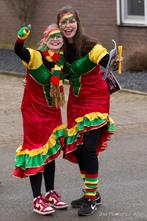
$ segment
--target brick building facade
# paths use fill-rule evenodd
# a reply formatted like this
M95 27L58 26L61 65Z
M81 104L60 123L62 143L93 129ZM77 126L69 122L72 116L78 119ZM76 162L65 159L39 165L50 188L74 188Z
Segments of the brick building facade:
M30 38L30 42L35 42L35 44L38 42L42 32L47 25L56 21L56 14L58 9L63 6L69 4L78 10L81 20L86 32L91 35L97 38L106 48L110 49L112 45L111 40L114 39L116 40L118 44L122 44L124 47L124 49L129 49L133 46L134 47L138 44L146 44L147 31L145 27L137 27L117 26L117 16L116 9L117 7L116 0L90 0L92 1L86 0L44 0L40 1L38 0L34 0L35 4L33 4L33 12L28 15L28 19L27 23L32 23L32 32ZM0 37L0 48L12 48L14 44L16 36L17 31L20 26L20 21L16 12L12 4L9 3L12 1L6 0L0 0L0 28L1 32Z

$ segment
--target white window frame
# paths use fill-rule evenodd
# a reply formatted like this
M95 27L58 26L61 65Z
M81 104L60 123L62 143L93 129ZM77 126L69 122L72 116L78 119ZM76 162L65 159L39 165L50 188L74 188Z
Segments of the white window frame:
M126 16L125 3L126 0L116 0L117 6L117 23L118 25L135 26L147 26L147 0L144 0L144 16Z

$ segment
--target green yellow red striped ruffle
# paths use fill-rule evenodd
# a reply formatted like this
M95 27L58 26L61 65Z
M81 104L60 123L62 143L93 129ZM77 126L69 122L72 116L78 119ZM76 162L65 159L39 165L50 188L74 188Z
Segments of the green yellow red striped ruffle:
M113 133L114 133L115 129L115 124L111 117L106 113L95 112L84 115L83 117L80 117L75 120L75 124L72 128L68 129L68 135L66 139L66 144L64 148L64 158L69 160L74 163L76 163L76 159L74 155L73 151L77 149L77 146L82 144L83 142L83 133L92 130L97 129L106 125L105 129L97 147L97 154L107 148L107 142L110 138Z
M65 138L67 134L66 127L65 125L61 125L59 126L53 130L53 132L49 138L47 143L41 147L37 149L32 150L28 150L28 149L23 150L22 146L18 147L16 151L15 167L16 167L13 173L13 175L18 177L23 178L28 176L33 175L44 170L44 165L49 162L50 162L56 158L60 153L62 146L63 148L64 142L64 138Z

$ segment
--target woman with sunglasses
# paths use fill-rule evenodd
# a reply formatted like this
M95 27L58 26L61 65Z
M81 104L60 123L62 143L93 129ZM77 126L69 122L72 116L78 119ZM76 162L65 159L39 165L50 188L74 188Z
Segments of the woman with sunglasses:
M62 49L63 43L63 39L60 31L54 23L46 28L43 34L38 50L24 47L24 43L30 33L31 27L30 25L21 28L18 33L15 45L15 52L22 60L27 70L24 93L21 107L23 122L24 139L22 145L16 150L16 154L14 176L21 178L29 177L34 199L33 202L33 211L42 215L47 215L55 212L54 208L59 209L67 208L69 206L62 201L60 196L54 189L55 165L55 159L59 156L66 132L65 131L65 127L62 123L60 107L64 104L63 77L62 69L64 62L64 58ZM46 193L44 197L41 192L42 175L44 179Z
M114 131L114 121L109 117L110 94L108 86L105 80L103 80L103 73L100 69L100 66L106 67L109 59L109 55L106 49L94 39L84 34L83 33L79 17L75 9L69 6L65 6L58 11L57 18L57 23L63 35L64 43L64 54L66 62L72 63L75 74L71 76L69 74L68 78L70 82L70 87L67 110L68 130L68 137L67 137L64 149L64 158L74 163L78 163L80 169L80 173L83 180L83 196L80 198L71 202L71 206L74 208L78 208L78 215L83 216L93 214L96 210L96 205L101 205L101 197L99 191L99 179L98 172L99 166L97 157L99 153L107 148L107 141ZM80 63L75 62L78 69L83 61L85 62L81 75L77 74L75 70L74 63L78 58ZM82 59L88 53L89 58L93 63L97 64L96 67L92 65L90 70L90 64L88 59Z

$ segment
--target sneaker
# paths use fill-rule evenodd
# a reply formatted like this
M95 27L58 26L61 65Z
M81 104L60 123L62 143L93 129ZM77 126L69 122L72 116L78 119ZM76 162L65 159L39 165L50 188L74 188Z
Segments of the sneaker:
M47 203L48 204L57 209L64 209L68 208L68 204L62 201L61 202L61 197L56 191L52 190L48 192L47 192L45 196L45 199Z
M73 208L80 208L83 202L85 197L84 196L80 198L71 202L72 209ZM96 201L95 199L96 203L96 206L103 204L101 202L101 197L98 191L96 195Z
M42 215L46 215L54 213L56 211L51 207L47 205L49 204L47 204L42 196L42 195L37 197L33 200L33 204L34 208L33 211L37 213Z
M78 211L78 215L81 216L87 216L92 214L97 210L96 205L96 201L86 197L85 196L82 204Z

